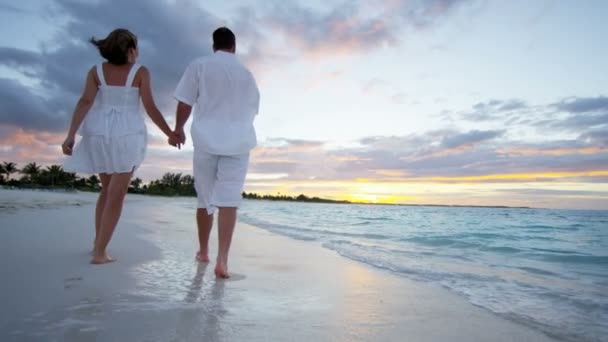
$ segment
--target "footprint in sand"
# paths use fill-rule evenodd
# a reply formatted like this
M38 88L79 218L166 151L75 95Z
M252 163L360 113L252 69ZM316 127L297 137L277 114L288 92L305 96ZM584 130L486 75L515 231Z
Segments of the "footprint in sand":
M64 281L64 289L68 289L73 287L83 280L84 279L80 276L74 276L76 277L65 278Z
M215 278L215 281L226 282L232 282L244 280L246 277L245 275L241 274L234 273L230 272L230 277L228 278L223 279L219 278Z

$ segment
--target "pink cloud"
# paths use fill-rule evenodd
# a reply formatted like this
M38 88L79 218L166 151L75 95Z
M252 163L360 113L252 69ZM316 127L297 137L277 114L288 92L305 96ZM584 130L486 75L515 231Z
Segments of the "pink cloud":
M403 33L408 28L424 29L432 25L462 3L471 2L470 0L434 0L412 1L391 1L375 1L372 6L365 3L347 2L326 12L292 2L275 3L273 7L258 16L251 10L243 21L256 24L261 30L257 33L258 44L264 47L258 50L270 55L280 51L283 56L289 56L287 60L297 58L314 62L335 57L345 57L367 52L375 49L399 44L403 39ZM264 64L264 60L257 60L260 64Z
M23 129L12 126L0 126L0 161L11 161L21 165L31 162L36 162L43 165L62 164L66 157L62 153L60 146L66 134ZM192 174L192 150L178 150L168 145L164 139L156 136L149 136L148 140L149 144L146 158L135 176L149 180L158 178L167 172L179 172Z
M18 163L37 162L46 164L57 163L61 160L62 156L60 146L65 137L63 134L40 131L28 130L12 126L0 126L0 159L8 161L13 161Z

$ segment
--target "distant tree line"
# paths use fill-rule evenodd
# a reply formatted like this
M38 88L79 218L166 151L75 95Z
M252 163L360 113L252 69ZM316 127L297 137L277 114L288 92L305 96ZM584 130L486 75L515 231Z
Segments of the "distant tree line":
M98 176L94 175L87 178L79 177L74 173L67 172L59 165L52 165L44 167L34 162L26 164L23 168L19 169L16 163L12 162L4 162L0 164L0 185L10 186L24 188L45 188L58 189L62 188L92 191L96 191L100 189L101 183Z
M63 189L95 192L101 190L101 182L98 176L80 177L76 173L66 172L61 165L52 165L44 167L34 162L26 164L21 170L15 162L2 162L0 166L0 185L19 188L46 189ZM131 181L128 191L130 193L167 196L196 196L194 185L194 178L190 175L183 175L179 173L166 173L159 179L153 180L145 186L140 178L135 178ZM243 198L259 200L328 203L350 203L346 201L338 201L316 197L309 197L302 194L298 196L274 195L263 195L243 192Z
M81 177L74 173L65 171L61 165L52 165L44 167L34 162L26 164L22 169L18 168L17 164L13 162L4 162L0 164L0 185L22 188L45 189L62 189L88 191L99 191L102 185L100 178L96 175L92 175L88 177ZM192 176L172 173L165 173L161 179L151 181L148 185L144 185L142 179L136 177L130 182L129 191L131 193L172 196L196 196L194 189L194 180Z
M351 203L348 201L339 201L328 199L321 198L317 197L309 197L303 194L296 196L280 195L282 194L274 195L261 195L254 193L249 193L243 192L243 198L248 199L261 200L284 201L304 202L325 203Z

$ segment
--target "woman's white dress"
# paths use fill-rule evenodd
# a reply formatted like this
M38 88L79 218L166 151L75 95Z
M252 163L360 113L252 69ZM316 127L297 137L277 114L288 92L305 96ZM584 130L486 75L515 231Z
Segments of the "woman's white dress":
M128 75L125 86L112 86L106 84L102 69L102 64L97 64L97 75L101 83L93 105L85 117L79 132L82 137L74 149L72 155L65 163L64 169L71 172L91 173L104 173L109 174L131 172L138 168L144 160L147 142L147 135L144 117L140 110L140 95L139 88L131 86L135 75L140 66L137 64L133 65Z

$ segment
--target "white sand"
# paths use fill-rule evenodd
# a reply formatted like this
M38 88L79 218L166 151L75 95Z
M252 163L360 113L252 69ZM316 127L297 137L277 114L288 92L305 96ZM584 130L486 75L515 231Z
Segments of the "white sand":
M230 269L233 277L228 281L214 280L212 264L206 268L192 260L197 248L191 199L172 199L130 196L110 250L119 262L103 266L88 265L88 252L92 242L92 216L95 194L61 194L0 190L0 302L0 341L507 341L550 341L545 335L491 314L442 289L416 282L348 260L311 242L297 241L242 224L238 225L231 254ZM212 250L217 241L213 233Z

